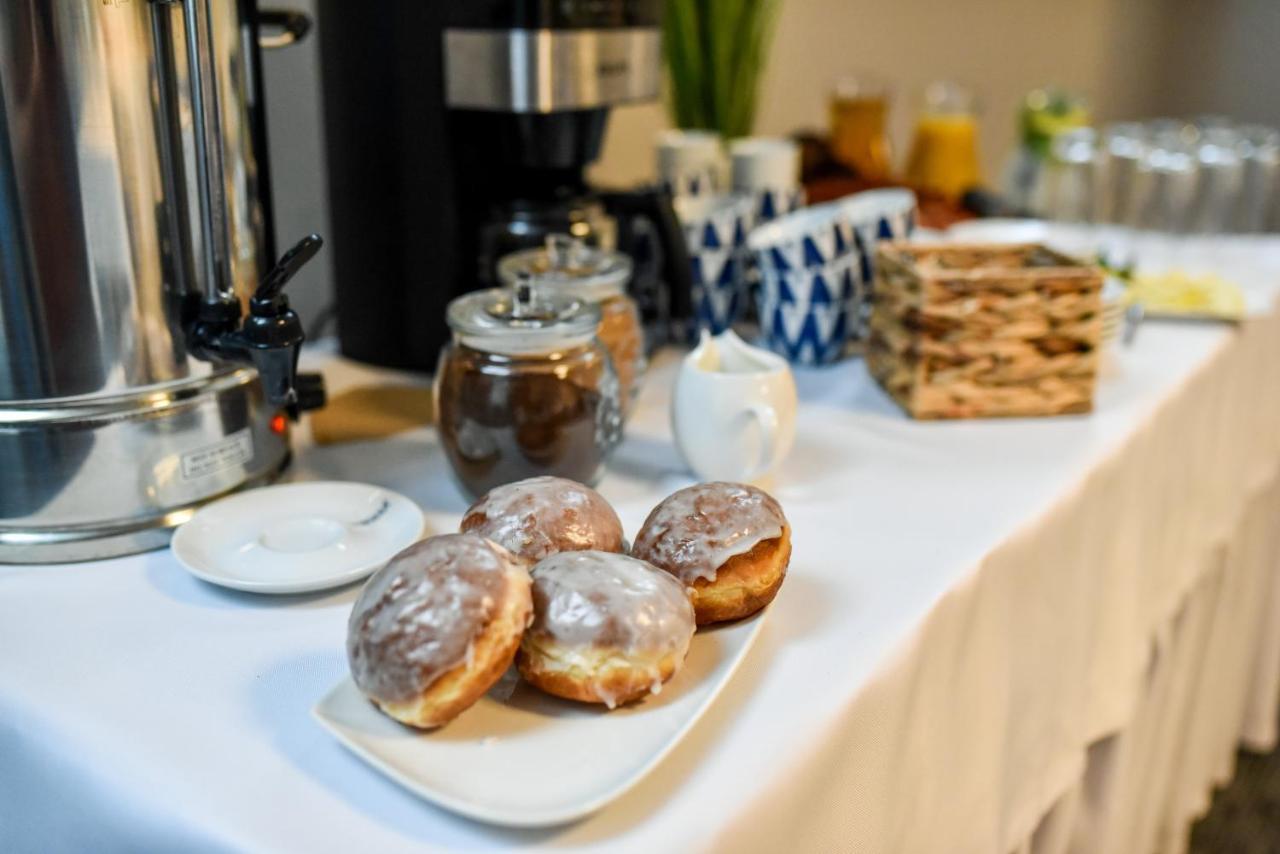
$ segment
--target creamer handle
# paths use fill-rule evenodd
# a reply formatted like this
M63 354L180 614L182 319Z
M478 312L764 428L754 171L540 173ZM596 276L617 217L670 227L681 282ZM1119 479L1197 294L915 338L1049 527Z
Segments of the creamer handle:
M744 480L748 482L754 481L774 467L780 429L780 421L776 410L768 404L756 403L748 407L747 414L754 418L760 427L762 442L760 458L755 467Z

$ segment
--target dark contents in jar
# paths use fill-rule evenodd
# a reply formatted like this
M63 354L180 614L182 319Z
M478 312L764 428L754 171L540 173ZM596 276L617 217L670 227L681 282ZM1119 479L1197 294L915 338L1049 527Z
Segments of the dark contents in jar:
M498 356L455 344L440 365L438 423L443 447L462 486L477 496L496 486L537 475L556 475L591 485L599 475L606 456L616 441L619 420L616 381L600 361L575 365L573 358L555 362L537 356L528 358Z

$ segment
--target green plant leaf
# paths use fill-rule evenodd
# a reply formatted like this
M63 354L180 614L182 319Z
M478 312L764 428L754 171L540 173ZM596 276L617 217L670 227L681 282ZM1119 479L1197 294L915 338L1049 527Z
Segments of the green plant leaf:
M750 134L754 122L759 85L780 4L779 0L666 0L664 22L664 52L670 77L670 108L673 120L681 128L712 128L728 138Z

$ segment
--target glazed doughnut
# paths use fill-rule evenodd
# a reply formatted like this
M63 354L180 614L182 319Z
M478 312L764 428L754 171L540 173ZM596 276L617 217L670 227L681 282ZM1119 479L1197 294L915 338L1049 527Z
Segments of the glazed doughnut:
M650 513L634 543L632 555L670 573L688 587L699 625L743 618L759 610L771 602L783 582L791 554L790 529L779 503L766 493L749 485L713 481L682 489L668 497Z
M612 552L623 552L622 525L615 511L595 490L571 480L548 476L540 476L495 487L469 508L461 522L461 530L478 534L496 542L515 554L535 563L557 552L589 549Z
M670 575L642 561L620 554L597 551L560 552L538 563L533 570L534 620L522 641L517 661L521 676L537 687L556 696L614 707L658 691L676 673L684 661L695 628L694 613L682 585Z
M430 728L446 724L480 698L509 668L533 612L527 564L497 545L473 534L450 534L424 539L396 555L366 583L355 603L349 620L347 646L350 670L356 684L369 699L392 718L417 727Z

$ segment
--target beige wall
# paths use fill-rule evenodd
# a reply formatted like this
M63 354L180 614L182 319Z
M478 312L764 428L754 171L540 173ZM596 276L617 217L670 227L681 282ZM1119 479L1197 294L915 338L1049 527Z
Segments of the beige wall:
M859 0L784 0L761 96L756 132L774 134L824 126L828 84L838 75L866 69L893 85L892 130L900 158L909 142L910 125L921 89L931 80L949 77L973 87L982 102L982 145L987 178L995 177L1015 134L1015 109L1023 94L1040 84L1057 84L1088 94L1100 119L1149 114L1159 80L1168 19L1166 11L1182 2L1192 6L1196 0ZM596 175L598 180L622 183L652 177L652 137L667 121L663 108L650 105L617 110ZM1280 0L1252 0L1255 4L1270 3L1280 6Z
M1168 61L1162 63L1160 79L1152 98L1153 107L1163 112L1223 114L1242 121L1256 122L1280 127L1280 0L1167 0L1169 29L1164 46Z

